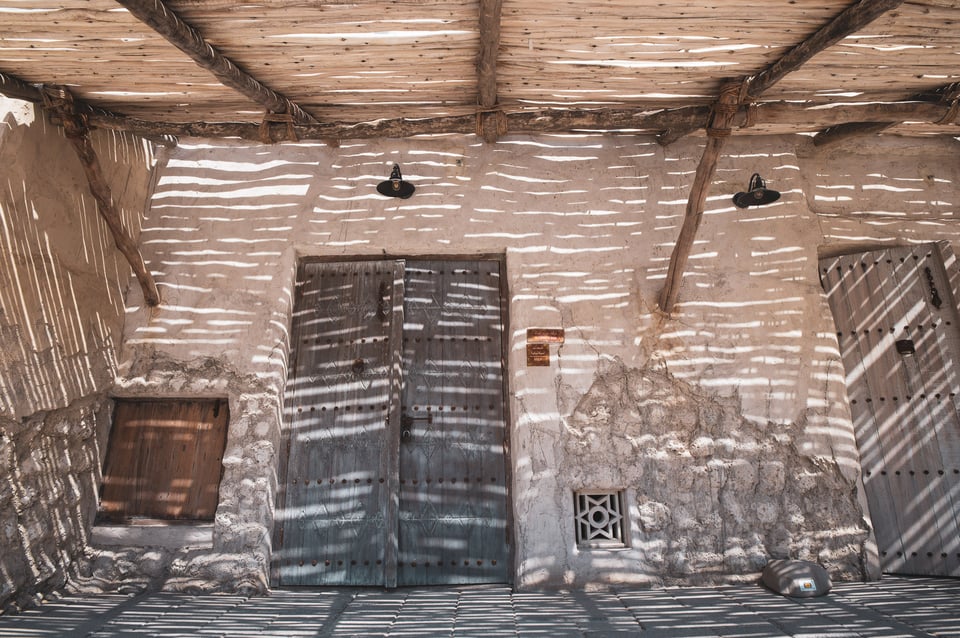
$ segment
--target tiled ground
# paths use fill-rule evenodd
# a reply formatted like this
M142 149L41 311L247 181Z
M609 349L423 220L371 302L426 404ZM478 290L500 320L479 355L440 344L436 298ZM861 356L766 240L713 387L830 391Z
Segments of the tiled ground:
M127 636L314 637L362 637L437 636L456 637L547 636L554 638L589 636L599 638L627 636L657 637L768 637L829 638L942 636L960 638L960 580L887 578L877 583L839 583L827 597L788 600L757 586L704 588L628 589L605 592L513 592L507 587L489 586L460 588L279 590L266 597L156 593L138 596L104 595L93 597L69 596L15 616L0 616L0 638L91 636L101 638Z

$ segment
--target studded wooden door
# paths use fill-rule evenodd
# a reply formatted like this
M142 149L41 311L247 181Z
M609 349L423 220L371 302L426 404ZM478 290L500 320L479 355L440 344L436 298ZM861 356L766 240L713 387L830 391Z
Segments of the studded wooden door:
M867 498L877 540L883 572L938 576L960 576L960 423L958 419L958 329L956 308L939 253L932 245L885 250L822 260L821 275L835 321L843 360Z
M504 439L501 306L499 263L495 261L453 262L411 262L406 265L403 343L404 378L399 469L400 494L399 521L398 585L410 585L503 582L507 580L508 537Z
M396 461L384 452L394 446L390 424L397 419L399 392L399 358L395 346L402 324L401 311L403 262L358 262L333 264L305 263L299 268L291 342L292 348L286 404L287 450L279 472L282 482L277 510L273 578L278 585L388 585L388 569L392 562L389 527L396 514Z
M281 466L272 579L276 585L414 585L506 582L509 551L504 443L501 306L499 261L421 262L386 261L330 264L306 263L300 268L294 315L287 407L287 446Z

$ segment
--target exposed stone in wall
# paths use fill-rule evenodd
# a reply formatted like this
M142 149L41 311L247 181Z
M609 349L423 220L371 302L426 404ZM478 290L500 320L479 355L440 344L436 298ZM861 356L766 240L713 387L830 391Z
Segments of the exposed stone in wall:
M222 360L204 357L183 362L149 349L138 355L124 378L118 382L116 392L127 397L228 397L230 413L218 506L215 514L212 549L198 549L193 547L167 548L154 546L90 547L73 581L73 587L85 591L163 589L191 591L224 591L265 592L269 584L269 567L278 446L280 439L280 397L273 385L252 374L241 374Z
M77 401L67 408L33 415L22 421L0 418L0 545L5 549L0 554L0 605L9 609L30 605L43 592L65 585L67 574L65 568L82 555L95 506L100 464L100 443L96 435L109 423L110 405L95 397Z
M213 552L205 548L128 547L124 548L91 548L85 561L79 562L76 573L72 576L69 588L73 591L87 593L114 591L130 594L162 589L192 593L206 593L218 591L228 591L251 595L263 594L265 590L263 575L268 567L258 554L226 554Z
M791 424L758 424L742 417L737 396L718 397L653 367L629 368L619 361L603 361L590 390L584 395L563 428L564 462L559 472L570 490L600 488L628 490L632 515L630 545L645 569L665 584L711 582L738 575L756 575L770 558L799 558L822 563L839 579L863 577L863 545L869 534L855 499L856 481L846 477L834 459L804 456L796 444L804 437L805 417Z

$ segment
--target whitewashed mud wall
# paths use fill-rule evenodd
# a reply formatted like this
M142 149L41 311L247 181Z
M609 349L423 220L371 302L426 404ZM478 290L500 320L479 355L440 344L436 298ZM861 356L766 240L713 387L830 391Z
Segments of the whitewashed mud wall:
M79 161L61 130L50 125L27 103L0 98L0 283L0 558L0 608L28 605L41 593L62 586L86 544L96 501L102 447L109 428L111 403L105 396L114 382L125 311L123 298L131 277L129 267L114 246L109 230L100 219ZM136 237L149 192L153 155L149 144L121 136L94 134L93 143L128 229Z
M934 207L942 217L953 213L957 182L955 173L924 180L920 191L871 190L866 183L890 184L871 173L912 142L889 142L866 148L842 173L819 171L820 154L799 138L731 140L720 165L674 316L666 318L654 310L700 153L700 142L690 139L663 150L647 137L585 136L510 137L492 146L469 137L283 146L183 144L163 164L142 238L142 249L160 283L165 305L157 313L132 312L126 324L118 392L130 396L228 396L231 418L212 550L150 550L150 569L170 586L266 588L294 273L298 257L506 253L509 296L509 397L516 546L515 584L522 587L716 582L754 577L770 557L795 557L823 562L837 578L859 578L867 572L870 533L857 493L858 463L834 327L817 275L818 245L896 237L901 223ZM627 549L582 551L575 546L572 493L579 489L626 489L629 528ZM550 367L526 367L525 336L528 327L564 328L566 341L552 348ZM757 171L784 196L772 206L742 211L729 201ZM93 575L106 581L132 575L142 548L100 553ZM410 200L383 199L374 190L396 161L418 190ZM890 211L890 222L859 235L841 215L873 210L879 193ZM847 210L818 210L823 193L852 187L860 204ZM912 225L917 240L937 239L956 232L949 220L937 226ZM957 150L940 144L941 159L937 171ZM127 304L141 304L135 288Z

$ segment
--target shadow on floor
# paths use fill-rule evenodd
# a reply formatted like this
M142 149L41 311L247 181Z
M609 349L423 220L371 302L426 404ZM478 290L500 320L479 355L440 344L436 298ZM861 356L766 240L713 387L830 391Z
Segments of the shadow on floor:
M515 592L504 586L383 590L363 589L278 589L266 597L185 594L162 592L137 595L68 596L14 616L0 616L0 638L61 637L180 636L261 637L396 637L400 636L453 637L548 636L552 638L589 636L599 638L614 636L739 637L853 638L863 636L936 636L960 638L960 580L887 577L875 583L838 583L827 597L787 599L757 586L703 588L627 589L598 592L565 591Z

